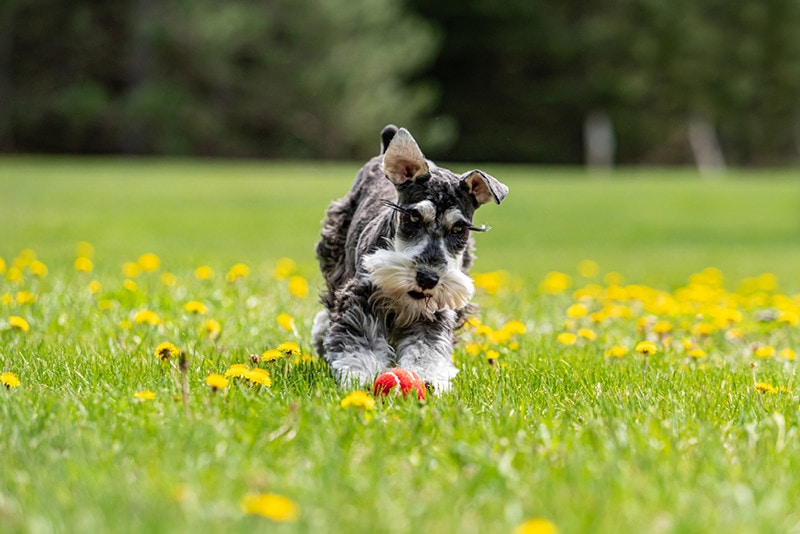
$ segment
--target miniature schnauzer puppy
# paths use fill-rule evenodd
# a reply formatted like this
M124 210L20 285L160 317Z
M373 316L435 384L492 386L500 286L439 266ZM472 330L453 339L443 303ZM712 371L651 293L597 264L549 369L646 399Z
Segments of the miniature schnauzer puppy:
M322 296L323 310L317 314L312 331L313 343L319 355L329 364L336 379L343 384L369 385L381 372L395 366L414 371L437 393L447 392L457 371L452 360L454 331L466 321L475 288L468 272L473 260L471 232L483 232L488 228L472 226L473 213L478 207L489 202L501 203L509 189L493 177L477 169L458 175L427 160L409 132L389 124L382 132L381 155L373 158L359 171L349 193L328 207L316 253L327 287Z

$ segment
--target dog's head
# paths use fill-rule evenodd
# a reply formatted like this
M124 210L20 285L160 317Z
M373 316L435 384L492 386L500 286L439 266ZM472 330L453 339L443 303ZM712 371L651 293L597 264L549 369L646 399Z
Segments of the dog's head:
M458 310L467 305L474 292L472 280L464 271L465 257L470 245L470 233L486 231L487 227L474 227L472 221L474 212L481 205L492 202L499 204L508 193L508 188L493 177L477 169L460 175L438 166L426 159L408 130L391 127L385 128L382 135L384 151L382 168L386 178L394 184L398 198L384 200L385 205L393 211L393 232L390 249L377 251L364 258L364 265L374 283L410 316L428 315L444 309Z

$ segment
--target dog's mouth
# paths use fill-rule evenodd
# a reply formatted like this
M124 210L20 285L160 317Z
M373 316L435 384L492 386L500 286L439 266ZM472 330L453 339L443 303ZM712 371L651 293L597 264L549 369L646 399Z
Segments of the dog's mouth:
M415 291L413 290L408 292L408 295L412 298L416 300L422 300L428 297L424 292L420 291Z

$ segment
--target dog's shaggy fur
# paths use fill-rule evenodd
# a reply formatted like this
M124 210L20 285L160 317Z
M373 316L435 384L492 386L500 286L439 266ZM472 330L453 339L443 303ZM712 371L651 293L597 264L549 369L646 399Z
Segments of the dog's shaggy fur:
M451 361L454 332L465 321L475 289L468 272L473 260L471 232L487 230L472 225L473 212L481 205L490 202L501 203L509 188L479 169L458 175L427 160L408 131L389 125L382 132L382 154L370 160L359 172L349 193L329 206L316 252L327 289L322 296L323 310L317 314L312 332L315 349L329 364L337 380L367 385L386 369L396 366L415 371L438 394L448 390L457 370Z

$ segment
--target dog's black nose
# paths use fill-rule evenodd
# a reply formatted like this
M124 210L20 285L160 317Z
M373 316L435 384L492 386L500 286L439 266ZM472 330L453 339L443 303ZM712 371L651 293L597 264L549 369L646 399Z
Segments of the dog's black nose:
M432 289L439 282L439 278L436 274L424 271L420 271L422 272L417 272L416 280L420 287L424 290Z

